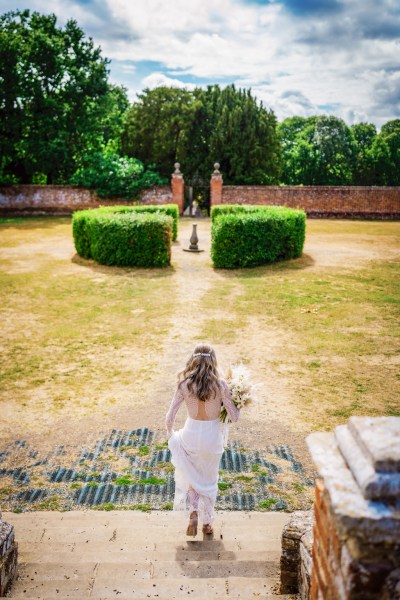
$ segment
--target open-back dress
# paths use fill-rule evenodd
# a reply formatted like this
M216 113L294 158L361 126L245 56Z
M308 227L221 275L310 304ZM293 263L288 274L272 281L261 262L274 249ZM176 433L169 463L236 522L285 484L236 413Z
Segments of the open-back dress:
M168 445L171 452L171 461L175 468L175 487L174 510L197 510L203 523L211 523L214 518L214 508L218 490L218 478L219 466L224 447L224 432L219 417L222 403L226 408L230 421L235 422L239 417L239 410L233 402L227 383L223 380L219 380L219 392L202 402L194 392L190 391L185 381L178 385L166 416L166 426L168 439ZM176 415L179 408L184 402L186 406L188 414L184 427L177 431L173 430Z

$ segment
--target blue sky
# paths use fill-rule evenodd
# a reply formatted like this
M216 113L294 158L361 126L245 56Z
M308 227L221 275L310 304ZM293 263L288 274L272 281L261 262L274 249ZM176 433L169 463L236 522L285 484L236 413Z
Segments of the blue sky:
M259 0L120 0L0 0L0 12L27 8L44 13L55 12L61 26L72 17L110 60L110 81L125 85L132 101L143 88L167 85L193 87L198 85L235 83L239 87L250 87L256 97L275 112L279 120L295 115L334 114L348 122L373 121L378 127L388 120L400 117L400 0Z

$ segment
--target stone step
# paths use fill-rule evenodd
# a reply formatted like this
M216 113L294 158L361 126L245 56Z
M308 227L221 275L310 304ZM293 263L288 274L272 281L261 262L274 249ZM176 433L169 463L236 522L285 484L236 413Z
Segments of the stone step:
M19 568L19 576L21 580L43 580L85 578L95 573L97 578L111 576L117 580L142 578L147 579L151 578L158 579L168 577L212 578L217 577L266 577L276 575L276 561L249 560L227 560L223 561L217 560L204 561L188 560L177 560L173 557L168 561L160 561L154 556L151 560L120 564L115 562L88 562L82 563L77 561L64 563L50 562L26 562Z
M11 598L32 598L44 600L51 599L70 598L77 599L90 598L100 600L111 598L124 600L129 598L140 599L154 598L158 600L171 600L191 597L196 599L221 598L277 598L276 578L254 577L232 577L228 579L220 577L203 579L193 578L179 578L151 579L145 580L139 579L113 579L109 577L97 577L89 581L85 578L78 578L71 580L54 580L18 582L13 591ZM279 600L285 600L291 597L279 595Z
M186 521L183 516L175 513L99 512L91 511L75 513L41 513L5 514L5 518L15 526L19 552L19 577L12 590L10 598L39 599L44 600L90 598L94 600L155 598L172 600L185 597L202 598L276 598L279 575L280 541L283 526L289 516L275 513L220 513L214 524L214 539L204 538L200 529L196 539L185 536Z
M62 552L61 550L57 552L39 547L31 551L25 550L19 552L20 563L39 563L37 562L67 564L76 563L78 554L80 564L85 563L107 562L112 563L129 563L157 561L170 561L172 556L175 561L233 561L275 561L280 559L280 553L273 550L228 550L224 549L216 550L199 550L187 548L177 550L172 555L170 550L158 550L154 552L133 551L129 549L120 550L96 549L92 548L83 552L77 547L73 550Z
M275 548L280 549L280 536L271 539L252 539L251 535L244 538L238 536L232 539L226 539L224 534L223 539L215 537L211 540L203 539L203 535L199 534L196 538L189 538L183 535L177 536L175 540L160 540L159 538L153 539L150 537L143 539L139 533L130 540L119 541L118 539L112 541L104 540L100 542L97 540L83 540L79 539L75 542L71 539L63 544L53 540L49 541L45 539L41 541L31 542L27 540L21 541L18 537L20 551L31 551L35 548L49 548L53 552L61 552L84 549L88 551L96 551L106 547L111 551L125 551L134 550L134 544L140 540L141 551L147 554L155 550L175 553L175 551L188 549L198 551L223 550L236 552L240 550L253 550L262 551L266 549Z

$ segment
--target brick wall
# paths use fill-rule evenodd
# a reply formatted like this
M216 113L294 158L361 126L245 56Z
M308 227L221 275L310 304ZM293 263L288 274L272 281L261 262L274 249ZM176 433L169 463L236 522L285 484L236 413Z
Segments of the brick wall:
M96 207L103 205L125 204L129 205L137 203L146 204L165 204L173 201L172 193L170 186L158 186L144 190L139 198L133 202L119 199L107 200L98 197L94 191L74 186L40 185L15 185L11 186L0 187L0 214L69 214L76 210Z
M312 571L313 519L313 511L295 511L291 515L282 532L281 545L282 550L280 561L280 590L281 594L295 594L299 593L302 600L308 600L310 596L311 575Z
M224 186L222 190L222 204L284 205L293 208L303 208L310 217L333 217L342 218L346 217L380 219L400 219L400 187L339 187L317 186Z
M400 600L400 445L400 417L351 417L348 424L336 427L333 433L312 433L306 439L319 476L315 488L311 589L311 600Z

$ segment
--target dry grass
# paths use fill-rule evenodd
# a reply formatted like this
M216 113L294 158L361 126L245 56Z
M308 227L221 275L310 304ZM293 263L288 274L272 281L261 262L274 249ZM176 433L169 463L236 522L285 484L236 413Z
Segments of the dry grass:
M239 326L234 333L236 342L240 345L248 332L252 317L257 320L258 329L265 332L264 359L279 377L288 378L293 389L299 413L310 429L329 429L353 415L389 415L400 416L399 383L400 346L399 342L400 264L396 258L399 246L399 223L344 222L340 223L329 221L310 221L308 225L308 234L312 244L321 237L328 247L341 242L344 246L356 235L355 251L359 242L367 259L358 264L349 262L310 268L312 256L306 254L298 260L242 271L225 272L225 284L220 290L217 285L210 290L204 302L205 306L216 309L223 304L228 314ZM281 335L282 343L271 353L268 345L268 331L275 331L275 337ZM387 259L375 259L372 251L379 248L381 254L387 254ZM216 336L220 335L219 325L215 324ZM228 325L222 321L222 330Z
M18 222L7 222L2 225L2 258L0 266L1 308L2 318L1 339L2 353L0 398L6 400L12 397L16 403L36 412L63 412L71 414L76 408L84 416L94 409L105 410L125 396L140 395L154 369L153 354L167 331L173 305L174 292L171 279L172 269L150 271L101 267L90 261L75 258L71 239L70 220L65 218L43 219L36 218Z
M51 427L52 414L64 419L90 419L93 414L106 416L133 397L137 407L155 390L167 389L171 379L159 377L162 346L169 348L165 368L170 370L178 352L180 358L197 340L207 338L223 357L247 362L259 381L266 381L265 404L272 398L272 385L280 385L274 392L276 406L271 402L263 414L249 417L257 426L259 420L280 419L283 425L301 423L302 431L330 428L353 414L400 415L398 366L400 358L399 337L399 223L309 221L305 254L298 260L242 271L213 271L208 253L193 257L176 250L186 266L181 268L176 257L173 268L156 270L106 268L74 257L69 218L37 218L1 221L0 285L1 289L1 382L0 399L10 426L30 413L32 423L41 421L40 428ZM164 346L170 336L175 344ZM164 412L158 410L161 427ZM182 225L185 236L190 224ZM207 220L200 227L209 227Z

